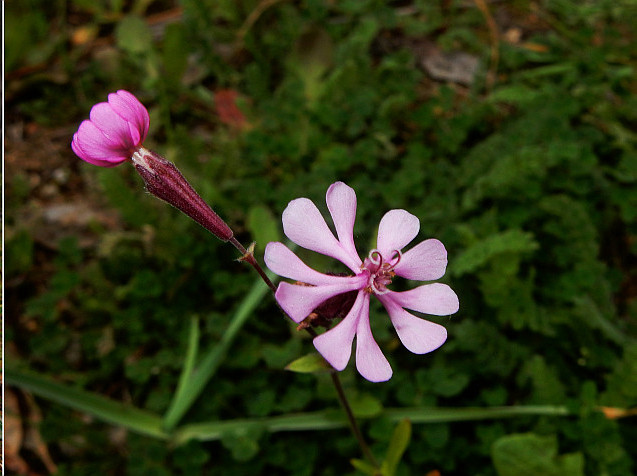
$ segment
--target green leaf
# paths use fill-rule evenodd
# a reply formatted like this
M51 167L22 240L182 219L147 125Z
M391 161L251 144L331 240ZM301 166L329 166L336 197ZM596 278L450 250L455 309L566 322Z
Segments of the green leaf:
M253 419L240 419L221 421L212 421L188 424L177 429L174 436L174 441L179 444L192 439L197 439L201 441L211 441L220 439L228 431L256 423L264 426L269 433L288 431L310 431L327 430L347 427L348 423L342 411L334 410L324 410L310 413L301 413ZM387 409L381 414L392 422L399 422L408 418L412 423L432 423L500 419L534 415L541 416L561 417L570 415L569 410L564 407L546 405L544 406L530 406L447 408L403 408Z
M411 423L407 418L398 423L392 435L386 457L381 466L381 471L384 476L392 476L396 474L396 470L401 459L409 444L411 436Z
M493 91L489 96L488 100L492 102L504 102L516 105L525 105L535 100L540 94L537 90L521 84L514 84L501 87Z
M59 383L29 371L25 371L8 366L5 370L5 383L16 386L69 407L95 416L104 421L130 429L139 433L167 440L168 434L164 432L161 426L162 419L157 415L79 388Z
M607 381L607 388L602 397L602 402L607 405L616 406L634 406L635 401L637 401L637 343L632 341L624 348L622 360L617 362L612 372L606 377Z
M141 17L131 15L123 18L116 28L115 33L116 40L118 47L132 54L141 54L150 50L152 46L152 35L149 26Z
M542 436L531 433L507 435L501 438L492 445L492 457L498 476L584 476L584 456L580 453L571 453L559 456L556 435Z
M177 444L181 444L191 439L196 439L202 441L212 441L221 439L224 435L228 435L250 425L258 424L263 426L267 432L272 433L287 431L309 431L326 430L347 427L348 423L343 413L337 409L310 413L300 413L263 418L243 419L238 419L222 421L211 421L188 424L178 428L173 439Z
M451 268L451 272L457 276L472 272L485 264L492 258L497 255L504 253L514 253L519 254L533 251L537 249L539 245L535 240L533 234L516 229L512 229L489 236L470 246L453 261Z
M299 373L311 373L330 371L332 368L325 360L322 356L316 353L312 353L296 359L286 366L285 369L291 371Z
M474 407L452 408L442 408L438 407L432 408L421 407L411 408L387 409L382 413L393 421L399 421L406 418L413 423L429 423L463 421L482 420L510 418L528 415L559 416L566 416L570 414L569 410L565 406L542 405L527 405L523 406Z
M377 470L374 466L367 462L363 460L357 459L351 459L350 462L354 468L363 473L371 476L375 476L377 474Z
M435 368L431 370L432 376L432 382L435 382L432 389L435 394L448 398L456 395L466 388L469 383L469 376L466 374L457 373L447 369L439 368Z
M171 408L180 408L188 405L183 403L189 399L186 396L191 377L193 372L198 350L200 334L199 331L199 323L197 317L192 317L191 319L185 358L184 362L176 390L171 403ZM164 424L167 429L171 430L178 421L172 418L169 420L165 420Z
M243 300L234 314L231 321L220 342L215 344L205 352L197 367L191 373L192 377L185 386L179 399L174 399L165 416L165 428L173 428L197 399L221 364L227 352L237 335L269 289L262 280L258 279ZM274 275L269 272L270 279L276 282Z
M519 371L518 378L518 382L529 381L533 385L534 393L530 400L534 403L540 403L562 401L566 400L566 394L564 386L558 376L559 374L553 367L546 363L545 359L539 355L535 355L528 359Z

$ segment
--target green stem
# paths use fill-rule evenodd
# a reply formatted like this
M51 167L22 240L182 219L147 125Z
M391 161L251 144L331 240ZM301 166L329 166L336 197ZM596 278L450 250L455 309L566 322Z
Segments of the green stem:
M474 407L448 408L407 408L387 409L383 414L387 416L391 421L399 421L406 418L413 423L426 423L449 422L467 421L491 419L511 418L522 416L568 416L572 414L566 406L544 405L529 405L527 406Z
M355 417L336 371L332 371L330 375L341 405L346 415L349 426L359 445L363 454L374 467L376 469L380 469L378 463L366 442L359 427ZM313 338L318 336L317 335L313 328L308 327L306 330Z
M335 414L333 410L320 411L262 418L229 420L225 421L203 422L185 425L177 429L174 435L174 442L183 443L191 439L202 441L212 441L220 439L229 432L236 431L252 426L260 428L270 433L293 431L317 431L339 429L349 425L349 421L343 416ZM394 423L407 419L416 424L438 423L512 418L523 416L546 416L563 417L573 415L565 406L538 405L530 406L447 408L393 408L387 409L375 416L384 418Z
M357 440L363 454L374 467L376 469L380 469L380 467L369 447L366 443L355 418L339 379L338 374L331 372L331 377L339 398L339 400L346 414L349 425L352 432Z

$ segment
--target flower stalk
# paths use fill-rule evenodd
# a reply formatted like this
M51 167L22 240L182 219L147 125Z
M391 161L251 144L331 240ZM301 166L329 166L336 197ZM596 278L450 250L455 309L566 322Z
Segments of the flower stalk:
M246 249L235 237L231 237L229 241L235 248L241 252L242 256L237 260L250 264L255 270L268 287L275 293L277 288L267 275L254 256L255 241Z
M330 375L338 395L341 404L347 416L350 428L359 445L364 456L376 469L381 468L366 442L362 434L344 391L337 373L333 371Z

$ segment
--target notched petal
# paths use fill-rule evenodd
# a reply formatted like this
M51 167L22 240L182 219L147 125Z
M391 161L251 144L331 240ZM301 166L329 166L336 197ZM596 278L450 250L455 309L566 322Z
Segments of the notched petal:
M394 270L396 274L404 278L409 279L423 281L429 281L439 279L444 275L447 264L447 252L444 246L439 240L433 239L428 239L415 246L403 254L400 261Z
M369 320L369 300L367 300L367 307L361 311L361 316L358 323L356 334L356 363L357 369L363 377L372 382L381 382L389 380L393 373L389 363L374 339L371 330Z
M316 337L313 342L315 347L324 358L337 370L341 371L346 367L351 355L352 345L358 322L365 304L364 301L369 299L363 292L359 292L352 308L347 315L341 322L331 329Z
M342 182L336 182L329 187L326 196L326 202L334 223L339 241L343 247L350 255L358 257L353 238L353 230L355 221L357 204L356 194L353 189Z
M300 198L291 201L284 211L282 217L284 234L292 241L302 247L337 259L356 272L360 265L360 257L350 255L334 236L325 221L315 204L307 198Z
M446 328L436 323L431 322L413 315L405 310L397 303L392 298L396 293L381 297L381 301L389 314L393 325L403 345L410 351L416 354L424 354L435 350L445 343L447 337L447 333Z
M385 259L390 259L393 251L397 250L399 251L413 240L418 233L420 225L419 220L416 216L402 209L395 209L386 213L381 220L378 232L377 247Z
M444 316L453 314L457 312L459 308L459 301L457 295L448 285L440 283L433 283L420 286L408 291L390 293L391 299L402 307L427 314Z

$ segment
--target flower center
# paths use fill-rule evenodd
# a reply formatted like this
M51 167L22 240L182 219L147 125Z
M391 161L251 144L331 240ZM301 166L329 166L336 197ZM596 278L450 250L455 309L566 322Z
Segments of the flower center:
M372 249L360 268L369 272L368 286L364 290L369 293L384 294L390 291L387 288L395 274L394 270L400 261L402 255L400 251L394 250L392 254L396 253L395 258L391 261L384 261L382 254L376 249Z

